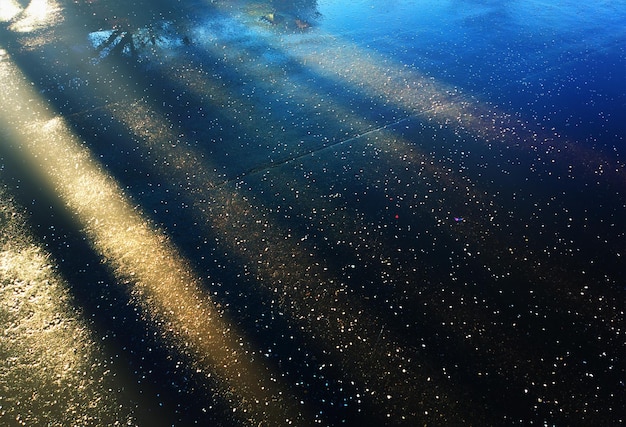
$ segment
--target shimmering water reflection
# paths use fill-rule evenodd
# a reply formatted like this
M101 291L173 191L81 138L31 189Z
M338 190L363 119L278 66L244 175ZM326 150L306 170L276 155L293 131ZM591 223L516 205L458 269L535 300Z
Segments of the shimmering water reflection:
M8 352L3 386L2 417L38 423L72 410L78 423L101 417L112 422L136 424L298 425L616 424L623 421L623 256L626 169L621 156L624 135L615 119L626 91L606 91L624 61L622 15L607 4L595 6L610 30L603 31L593 20L575 18L588 7L562 1L563 15L537 1L518 5L460 1L337 2L327 1L186 1L125 9L111 0L28 3L55 5L46 26L16 27L29 16L23 1L2 8L0 119L3 198L2 307L8 328L1 343ZM93 399L57 399L66 384L92 391ZM34 360L35 377L20 381ZM596 55L611 59L597 69Z

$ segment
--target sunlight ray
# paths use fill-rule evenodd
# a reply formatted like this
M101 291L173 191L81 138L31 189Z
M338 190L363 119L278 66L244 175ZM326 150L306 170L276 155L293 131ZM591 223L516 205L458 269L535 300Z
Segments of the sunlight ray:
M20 12L16 12L12 17L18 16L18 19L10 25L10 29L19 33L27 33L42 29L50 26L51 22L58 21L61 17L61 8L57 2L53 0L31 0L26 8Z
M0 3L0 22L6 22L10 21L22 11L22 9L17 0L6 0Z
M626 179L626 169L622 163L587 148L578 141L571 141L559 134L555 129L531 123L519 113L507 112L496 106L479 100L481 94L464 93L462 89L439 81L434 78L418 73L414 68L400 64L370 49L364 49L329 34L317 33L312 37L287 39L284 45L285 52L323 75L339 79L384 102L397 105L405 109L408 114L424 118L436 124L453 127L459 134L467 133L484 141L488 146L501 147L526 153L535 153L539 161L583 164L587 175L602 174L612 182L622 187Z
M290 236L290 230L281 229L275 222L271 221L246 199L243 193L227 192L220 196L214 192L212 196L202 196L200 200L213 200L219 211L199 206L207 212L205 221L220 230L230 243L230 249L250 259L250 269L258 274L262 283L274 288L277 295L289 295L283 303L294 315L310 304L323 318L332 319L334 315L327 310L333 303L332 299L325 302L323 296L312 291L307 282L316 283L326 291L336 290L336 278L329 277L315 259L308 259L301 245L274 239L269 236ZM444 190L449 189L446 199L448 206L434 204L435 219L452 235L463 236L463 251L470 257L483 258L488 269L494 260L508 260L503 270L522 268L526 270L529 262L538 263L529 270L537 280L552 282L557 286L564 281L559 271L553 271L522 251L514 254L510 253L506 242L506 231L497 229L505 225L492 218L486 222L477 221L460 228L451 221L453 205L475 219L495 210L494 199L474 188L474 184L461 176L454 174L448 166L435 167L431 158L420 153L407 141L403 141L392 134L371 142L388 154L390 160L397 158L412 158L414 164L425 166L426 173L437 178ZM327 329L323 323L313 326L304 319L303 326L311 336L324 336L327 341L347 354L352 361L368 364L361 351L350 352L347 347L359 347L353 344L359 336L366 342L376 341L374 328L368 332L358 325L350 328L358 332L355 336L344 334L354 339L346 348L342 338L337 338L339 325L351 317L362 319L367 317L353 299L350 305L342 308L345 318ZM411 102L435 101L435 106L425 111L436 115L445 124L455 125L452 112L468 107L467 101L459 100L461 107L457 107L455 103L449 104L448 93L441 95L429 81L422 84L426 94L415 95ZM511 337L503 334L496 340L503 344L501 353L496 350L490 357L505 363L512 348L522 353L524 349ZM201 76L194 76L194 69L187 69L182 73L176 73L187 85L187 90L197 90L199 95L212 92L205 87ZM459 323L465 325L469 322L474 325L468 328L477 331L487 330L487 319L481 327L474 311L458 314ZM605 302L590 310L584 309L579 298L570 298L566 301L584 312L586 316L594 316L601 312ZM320 101L301 84L296 97L313 105ZM248 69L240 60L237 67L244 74L251 73L255 81L263 81L263 74L255 75L252 66ZM481 137L489 140L491 135L500 135L495 124L477 133ZM211 188L215 186L215 182L203 182L200 178L191 188ZM264 255L265 261L261 261L253 254L265 254L263 245L254 246L260 242L265 242L265 248L272 248L272 254ZM236 222L247 231L245 237L240 235L232 218L246 218ZM514 131L506 128L503 135L509 142L518 139L514 136ZM297 204L305 203L311 191L299 189L301 197ZM368 365L370 372L376 372L378 362L374 356ZM493 340L481 332L473 337L472 341ZM287 266L298 265L298 270L314 280L300 276ZM363 120L347 114L345 120L349 123L357 123ZM400 354L391 364L402 367ZM461 328L454 333L466 336L468 329ZM369 318L361 324L377 325L376 321ZM328 108L343 117L341 108ZM347 218L341 218L336 223L351 224ZM371 380L363 376L360 380L366 384ZM231 51L232 55L245 55L245 53ZM325 100L326 105L332 105L334 100ZM312 302L312 295L319 299L316 303ZM253 123L258 124L257 118L250 119ZM362 225L357 224L354 229L362 229ZM303 301L302 306L292 301ZM289 270L281 272L282 265ZM296 284L303 286L299 291Z
M320 337L316 345L340 356L337 363L360 383L365 391L388 384L387 393L396 393L391 403L384 394L369 396L382 408L406 398L402 408L413 408L426 396L414 389L402 391L397 386L406 375L412 376L418 388L431 377L436 378L435 369L426 367L429 362L421 361L421 371L416 371L405 362L410 358L389 332L381 335L385 322L370 315L367 305L354 298L346 299L351 292L327 268L290 229L283 229L261 206L255 206L241 187L246 178L237 179L226 185L209 160L203 159L180 138L173 124L153 110L145 101L135 101L127 105L117 104L110 111L140 138L145 147L142 151L150 153L145 160L172 183L184 183L182 189L196 211L194 223L206 224L223 238L229 249L247 261L246 267L271 292L277 295L281 305L309 336ZM400 157L419 165L425 177L436 176L443 186L460 187L459 192L451 191L449 195L469 213L471 200L482 209L472 183L444 168L435 166L431 158L391 132L373 129L367 146L376 151L380 166L406 167L395 160ZM213 100L228 99L236 105L234 98L213 86L209 78L193 68L168 62L167 67L172 70L186 90L197 95L212 94ZM380 248L373 234L362 242L353 240L350 236L365 235L370 227L357 219L342 215L331 220L335 224L341 223L343 233L337 234L331 223L326 232L338 241L345 240L356 246L363 244L376 253L387 253L391 248ZM299 190L303 196L296 202L303 209L321 209L318 203L326 197L316 193L315 187L305 185ZM371 129L370 125L329 99L325 104L346 123ZM433 217L451 233L457 232L449 225L450 213L432 197ZM302 84L295 99L313 103L321 101ZM438 398L438 406L455 405L459 398L448 397L442 392ZM251 126L257 126L262 119L250 108ZM347 148L351 142L358 146L359 136L339 144ZM318 321L313 322L305 313L310 310L317 313ZM310 162L306 157L289 163ZM368 171L369 179L374 180L375 171ZM256 173L275 179L263 170ZM372 351L371 344L376 343L377 349ZM389 378L383 381L383 371ZM252 69L239 71L254 73ZM287 79L282 82L289 88ZM518 345L512 342L508 348Z
M0 336L0 389L11 391L0 396L0 420L12 419L22 425L67 424L102 422L111 425L134 424L133 408L125 401L121 401L119 391L113 382L112 364L79 308L75 306L68 285L55 268L55 262L42 244L32 236L22 213L4 190L0 190L0 219L2 226L0 238L0 317L3 323L3 332ZM46 404L40 401L43 397L55 400L58 404ZM111 387L115 388L116 393L111 393Z
M464 153L458 160L439 158L434 154L425 152L428 143L410 141L386 129L407 120L401 116L389 118L383 126L361 117L332 98L316 92L315 82L303 82L300 76L294 84L288 75L279 78L285 65L265 62L243 49L224 49L220 43L213 45L212 40L222 40L221 33L212 34L208 41L200 42L206 49L219 55L242 75L256 83L257 90L263 91L266 84L271 86L275 96L309 108L313 105L317 119L327 125L325 137L332 133L335 122L345 123L350 131L341 142L349 144L371 133L381 138L368 138L368 143L380 149L377 153L387 153L386 159L391 165L390 170L405 168L397 159L409 159L443 188L446 193L445 204L434 207L431 216L452 235L464 235L464 251L485 258L508 260L506 269L513 265L526 270L530 267L536 280L547 276L553 285L563 282L562 271L541 264L541 258L521 248L513 254L508 250L506 222L513 219L498 204L497 195L488 195L478 187L480 183L461 173ZM455 88L418 75L414 72L370 52L360 53L356 47L345 46L339 51L325 50L327 46L336 46L337 40L318 41L316 35L294 37L294 50L308 52L308 39L314 39L325 54L309 53L310 58L301 60L306 66L315 57L323 69L329 68L335 73L352 63L340 77L361 88L366 93L379 92L383 103L396 103L406 108L408 115L427 116L433 127L445 125L451 137L462 140L469 132L471 137L510 143L515 139L521 151L528 151L525 161L534 157L537 135L528 140L515 136L516 126L525 131L526 125L516 118L517 125L506 126L511 117L498 113L495 108L484 106L462 94ZM199 97L216 90L208 84L206 77L193 68L168 63L188 91ZM267 129L277 126L271 118L266 117L263 109L252 100L248 109L250 120L257 128L262 122ZM489 212L489 218L474 221L460 228L451 220L456 212L463 212L471 218L481 218ZM586 153L581 159L597 162L589 172L597 174L596 168L609 161L594 153ZM617 164L604 169L620 187L625 181L618 180L623 171ZM571 156L578 156L579 151L563 142L562 150L569 151ZM485 161L490 155L497 159L498 151L484 151L480 158ZM299 162L300 151L294 150L288 162ZM476 110L486 113L478 121L474 121ZM576 298L568 298L570 303L582 310ZM244 32L237 32L239 38L244 37ZM235 25L229 20L224 26ZM271 166L281 162L274 159ZM544 135L546 143L551 139ZM562 173L557 167L555 174ZM289 48L285 53L292 54ZM408 84L409 80L418 83ZM332 54L332 58L323 57Z
M431 326L435 335L499 377L487 379L521 390L529 383L522 375L550 370L533 352L536 334L517 335L517 323L503 323L506 300L534 302L530 312L546 320L573 320L576 325L592 320L617 325L616 303L603 298L603 291L586 290L587 278L556 264L567 257L537 250L546 234L535 235L509 224L523 225L503 195L485 191L498 179L534 164L568 182L580 177L578 166L600 183L605 178L619 191L624 188L624 166L538 125L531 125L520 115L510 113L376 53L314 30L280 37L231 17L229 21L202 29L192 48L194 56L204 49L232 81L223 82L184 55L167 57L156 66L170 86L154 98L124 91L132 86L113 72L107 82L91 87L110 103L96 107L135 136L131 150L142 159L136 170L156 178L157 184L178 191L175 200L184 200L184 217L215 246L237 260L238 273L272 298L265 315L287 315L297 331L325 358L319 365L321 379L327 362L360 392L346 406L372 405L381 419L416 419L462 424L467 413L481 420L489 419L488 409L472 395L474 385L451 384L445 368L441 371L436 350L419 348L404 335ZM1 84L11 87L9 99L30 99L30 106L0 101L5 121L20 130L16 139L32 156L33 168L57 187L96 249L152 323L161 326L164 339L181 349L191 343L194 367L217 371L226 388L232 386L241 401L233 404L243 419L282 421L308 417L284 398L285 386L278 378L291 376L248 361L261 355L226 319L228 310L219 309L209 300L196 271L180 255L161 227L156 227L80 144L64 119L28 109L40 104L34 92L20 89L19 77ZM224 134L223 161L214 156L209 139L199 141L205 121L180 118L194 109L222 112L237 138ZM436 246L438 259L430 258L435 266L460 263L484 280L480 291L471 283L456 283L455 266L440 274L421 257ZM383 117L361 116L363 100L372 100L393 114ZM496 178L466 172L466 163L485 163ZM337 96L322 95L315 84L323 82L346 91ZM375 273L361 285L350 279L358 266ZM614 325L606 335L606 342L618 342L622 329ZM402 323L404 313L421 315L422 324ZM269 416L261 407L263 402L276 401L279 408ZM559 309L552 314L546 300L559 297ZM139 199L141 182L130 182L128 188ZM360 197L380 205L380 213L362 203ZM325 253L346 255L354 261L329 258ZM413 240L433 244L420 252ZM155 221L172 219L155 211ZM369 301L388 292L390 300ZM429 414L417 413L424 408L438 408ZM188 229L182 239L197 238ZM416 302L408 311L401 301ZM199 325L199 319L212 319L209 325ZM522 285L508 280L517 274ZM585 285L585 293L571 291ZM210 33L220 28L229 34ZM9 56L0 50L0 61Z
M244 49L228 49L230 33L238 34L234 43L240 43L240 39L254 38L244 45L254 46L264 39L269 49L278 49L285 58L293 58L304 67L314 69L319 75L345 82L359 93L379 100L382 105L394 105L405 110L379 127L315 91L315 82L298 82L297 90L291 89L289 79L268 79L278 94L289 94L296 105L311 106L324 105L314 112L325 123L343 122L351 130L342 141L348 143L372 132L384 131L387 126L401 123L409 117L418 117L436 128L449 130L454 137L449 143L466 138L486 143L485 151L465 144L462 155L444 154L445 158L436 158L436 154L421 152L428 150L428 144L390 136L371 143L386 151L389 144L395 146L396 153L404 152L403 157L420 156L420 163L447 191L446 206L439 206L433 214L439 223L447 227L452 235L465 234L465 252L490 258L508 260L506 268L522 269L539 281L546 281L552 288L564 285L563 271L556 266L546 265L542 256L520 248L513 254L507 244L507 221L515 220L515 214L507 214L499 205L497 194L489 195L477 187L487 181L463 177L463 158L470 151L482 151L473 157L480 162L493 158L496 163L504 150L512 150L514 160L500 167L504 177L519 163L533 168L540 164L560 180L573 180L584 176L597 180L596 185L614 187L617 192L625 188L626 168L623 163L561 136L553 130L530 124L518 114L509 114L495 106L487 104L451 85L445 84L385 57L370 49L364 49L335 36L314 30L306 33L284 34L277 47L272 31L228 17L219 25L208 25L209 31L199 31L208 39L199 43L211 51L225 51L223 58L244 75L251 75L253 81L262 86L270 76L277 75L286 67L284 63L266 63ZM490 211L489 217L460 228L449 222L457 211L467 212L472 218L480 218ZM567 296L567 301L583 313L587 310L576 297ZM582 165L574 173L569 165ZM600 303L593 312L598 313L605 304Z
M226 389L232 388L234 397L228 398L234 409L238 409L237 417L275 424L295 422L302 416L301 410L283 391L275 375L265 366L249 355L246 344L234 326L230 324L201 289L202 283L160 229L151 224L139 210L133 206L116 183L91 157L89 152L71 132L62 118L51 114L8 58L4 58L0 64L2 90L5 95L0 101L1 119L5 129L12 129L15 147L27 160L33 173L50 183L76 218L95 250L119 280L127 286L132 300L144 310L147 320L159 326L164 340L172 341L174 346L188 347L198 371L215 372Z
M555 129L546 127L542 123L535 124L516 112L509 112L482 99L482 94L467 93L460 88L420 73L416 67L403 64L381 54L373 49L361 47L333 34L329 34L313 27L304 32L293 32L268 27L253 21L256 15L244 17L208 18L208 25L201 25L197 35L208 48L222 46L244 38L252 46L265 44L270 50L276 50L283 61L293 60L323 77L333 80L341 81L344 87L352 87L358 92L388 106L394 106L404 111L398 119L410 116L420 117L436 125L451 127L460 134L466 133L481 140L489 147L518 151L524 155L533 153L540 163L556 162L581 165L588 176L601 175L603 180L608 180L621 188L626 180L626 168L623 163L615 160L601 152L587 148L581 141L573 141L563 136ZM224 57L234 61L243 55L236 49L224 49ZM218 19L219 25L211 26L212 19ZM227 11L229 6L216 6ZM246 60L255 60L248 56Z

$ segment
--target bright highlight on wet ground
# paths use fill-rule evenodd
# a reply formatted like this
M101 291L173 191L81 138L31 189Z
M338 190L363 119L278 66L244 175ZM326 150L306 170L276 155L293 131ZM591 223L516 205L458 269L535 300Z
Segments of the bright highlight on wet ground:
M0 422L19 425L436 425L619 424L624 419L624 237L625 186L623 110L626 100L624 14L610 2L592 7L568 1L558 10L533 2L523 6L411 0L384 4L367 1L194 1L128 4L114 0L34 1L0 5L0 201L1 215L0 291L1 335Z

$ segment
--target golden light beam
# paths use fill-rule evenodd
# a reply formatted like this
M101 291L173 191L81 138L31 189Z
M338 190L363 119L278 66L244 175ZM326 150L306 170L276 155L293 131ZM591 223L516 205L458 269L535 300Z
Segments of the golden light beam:
M0 3L0 22L9 22L23 10L19 3L15 0L5 0Z
M253 360L247 345L234 326L228 322L201 289L202 284L190 267L160 230L147 221L140 211L132 206L128 198L113 179L92 159L90 153L71 132L62 118L52 115L5 52L0 61L0 83L3 95L0 99L0 123L16 136L15 147L27 160L33 172L50 183L76 218L94 249L108 265L120 282L126 284L134 303L143 308L147 318L159 325L163 336L179 346L190 345L196 366L208 374L216 372L226 390L232 390L234 397L229 402L242 420L251 420L256 425L262 422L279 425L302 421L303 414L299 403L293 401L281 387L277 378L267 367Z
M0 19L4 18L4 20L9 21L15 19L9 27L10 30L20 33L27 33L43 29L49 27L52 21L57 22L61 17L61 6L54 0L30 0L28 6L24 9L14 0L3 0L3 4L0 7Z
M428 392L427 384L441 376L430 362L421 359L417 367L410 363L411 357L388 330L381 336L385 321L371 315L368 305L350 296L350 292L315 254L299 243L301 236L292 235L291 231L282 227L258 207L253 205L245 195L228 185L218 185L202 172L212 169L179 144L174 148L164 148L157 140L146 143L156 158L185 158L185 167L179 169L175 163L159 162L162 166L157 168L163 176L190 186L194 194L189 196L189 203L194 209L194 221L216 232L228 249L245 261L244 269L254 277L270 295L276 295L276 302L298 326L299 331L318 348L333 355L339 367L365 394L356 400L374 401L384 417L388 416L400 419L411 419L424 402L436 397ZM449 418L464 411L458 407L468 405L454 390L441 385L435 402L429 402L429 406L438 408L437 413L445 413ZM168 126L159 125L158 121L151 124L142 121L141 127L133 129L140 134L160 134L154 130ZM155 117L154 111L139 109L134 103L132 111L144 117Z
M459 414L458 405L463 401L452 388L441 389L436 397L428 392L428 384L440 375L428 361L421 361L418 370L409 363L411 357L387 330L381 337L384 321L371 316L367 305L349 298L346 287L311 253L305 252L291 232L276 224L239 192L224 184L224 177L216 172L216 167L188 146L174 125L151 106L149 101L124 93L103 107L135 134L148 163L153 165L162 178L173 184L180 183L187 192L200 221L224 236L228 247L248 262L247 268L255 274L268 292L281 295L279 303L297 323L304 336L313 336L316 344L337 356L340 364L359 384L364 393L358 400L374 400L384 415L410 418L424 400L436 399L428 405L448 414ZM115 183L104 174L82 171L90 161L88 151L71 149L62 163L82 153L88 158L68 161L71 167L66 176L54 178L67 196L71 210L78 212L95 247L120 278L132 284L132 292L154 322L166 325L183 340L180 330L188 330L194 319L215 315L199 313L201 309L176 309L199 298L195 289L183 290L175 276L193 282L187 270L168 249L168 243L160 230L140 224L141 215L131 209ZM200 98L211 95L207 103L227 101L238 108L243 107L219 82L213 82L207 74L188 66L168 63L168 68L188 90ZM327 100L326 120L339 120L360 129L371 130L373 125L357 117L334 100ZM67 128L61 119L53 118L40 127L57 140L64 140ZM323 104L312 92L287 81L285 87L295 99L305 98ZM248 112L251 133L261 121L272 125L273 120L266 120L263 109ZM90 86L102 95L109 85L124 87L124 80L112 73L106 87ZM100 200L106 201L108 213L103 214ZM41 158L46 147L40 147L34 155ZM54 169L57 176L63 169L59 163ZM163 284L172 275L173 284ZM246 399L254 399L252 391ZM309 316L309 309L318 314ZM214 327L227 327L221 323Z
M60 424L67 425L101 423L112 425L116 423L135 424L134 410L123 397L115 383L114 374L99 341L84 318L79 308L75 307L68 284L57 272L54 259L32 235L26 224L25 215L4 190L0 188L0 220L2 227L0 234L0 317L3 329L0 338L0 423L7 425L43 425Z

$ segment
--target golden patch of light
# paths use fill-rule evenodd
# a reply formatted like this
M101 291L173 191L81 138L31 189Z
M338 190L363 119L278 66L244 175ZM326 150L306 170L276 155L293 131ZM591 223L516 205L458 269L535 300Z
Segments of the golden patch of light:
M15 0L2 0L0 3L0 22L8 22L16 16L23 10L19 3Z
M61 9L60 5L55 0L31 0L29 4L19 15L17 20L11 24L10 28L12 31L24 33L31 32L45 28L59 21L61 17L60 11Z
M180 141L181 136L172 131L172 127L164 117L152 109L145 100L138 99L128 103L122 103L106 106L108 110L140 139L145 149L151 153L155 160L156 167L174 182L185 183L185 187L192 187L201 175L203 179L203 184L208 188L212 188L224 182L225 178L218 173L216 169L199 160L191 151L185 148L185 143ZM215 87L215 94L219 89Z
M228 399L235 412L235 416L255 420L256 424L268 422L272 425L285 425L303 416L298 403L291 401L272 372L260 362L253 360L248 347L234 326L228 322L201 289L201 283L190 267L164 235L163 231L153 225L133 206L114 180L92 159L89 151L83 147L61 118L51 116L16 68L5 60L0 66L1 85L4 95L0 101L0 120L4 126L13 129L15 142L21 152L30 162L34 172L49 181L77 219L93 247L128 290L135 303L143 308L147 319L160 327L163 337L177 347L191 353L196 369L209 375L215 374L223 382L225 393L223 398ZM29 107L19 109L27 102Z
M101 349L78 309L73 306L67 283L58 275L52 258L30 234L20 213L4 192L0 190L0 216L2 223L0 238L0 315L3 331L0 335L0 389L11 392L0 395L0 421L14 420L23 425L88 425L97 420L101 422L133 423L132 410L117 400L115 393L110 393L108 381L111 373L105 360L101 360Z

